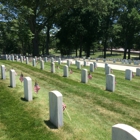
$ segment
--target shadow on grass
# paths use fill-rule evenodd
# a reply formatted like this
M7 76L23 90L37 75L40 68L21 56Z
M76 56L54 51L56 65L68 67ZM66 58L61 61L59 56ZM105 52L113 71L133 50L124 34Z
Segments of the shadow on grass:
M29 101L25 99L26 98L21 97L21 100L27 102ZM33 101L34 100L39 97L33 97Z
M58 129L55 125L50 122L50 120L44 120L44 123L51 129Z
M7 86L10 88L12 88L12 86Z
M119 56L123 56L120 54L106 54L106 57L110 57ZM103 55L100 55L97 57L102 58L103 58Z

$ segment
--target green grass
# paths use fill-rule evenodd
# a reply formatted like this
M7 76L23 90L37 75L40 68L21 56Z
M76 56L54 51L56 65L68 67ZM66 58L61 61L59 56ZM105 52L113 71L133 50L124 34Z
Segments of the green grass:
M140 112L140 88L139 84L140 78L136 76L130 81L124 79L125 74L123 71L113 70L113 74L117 77L116 78L117 83L115 92L110 92L105 90L105 72L103 68L97 68L95 71L91 73L93 77L87 84L81 83L81 71L77 69L75 65L71 65L70 67L73 71L73 74L70 74L68 78L63 77L63 66L66 64L62 64L59 66L60 70L56 69L56 73L54 74L50 72L50 62L45 63L45 70L40 70L40 66L38 63L37 67L32 67L31 63L28 65L17 62L4 61L0 61L0 65L4 64L6 67L6 72L7 80L0 80L0 140L17 140L21 139L32 140L45 140L43 139L52 140L56 139L60 140L111 140L111 130L112 126L118 123L124 123L130 125L136 129L140 130L140 120L139 116ZM72 120L69 119L66 112L64 110L64 126L58 129L55 128L49 121L49 104L48 93L53 90L57 90L62 93L64 102L67 106L68 111ZM23 92L23 86L19 80L19 76L21 72L26 76L32 77L33 83L37 80L41 88L38 94L33 93L33 101L29 102L25 102L22 98L24 97ZM9 88L9 71L12 67L15 69L17 73L16 80L17 84L16 88ZM85 68L89 70L89 67L82 67Z

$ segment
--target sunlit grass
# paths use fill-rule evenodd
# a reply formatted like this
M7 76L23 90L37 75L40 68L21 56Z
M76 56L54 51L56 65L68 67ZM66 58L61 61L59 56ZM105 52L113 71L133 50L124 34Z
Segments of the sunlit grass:
M0 115L1 118L0 123L2 129L0 129L0 139L35 139L52 139L85 140L89 140L93 139L98 140L107 140L111 139L111 128L114 124L119 123L125 123L134 127L140 130L140 120L139 116L140 112L140 87L139 85L140 77L135 77L130 81L124 79L125 74L123 71L113 70L113 74L117 77L116 78L117 83L115 92L109 92L105 90L105 72L103 68L99 68L95 69L95 71L91 73L93 77L91 81L90 79L87 84L81 83L81 71L74 65L69 66L73 70L73 74L69 74L69 77L63 77L63 68L64 64L59 65L59 69L56 68L56 73L54 74L50 72L51 68L50 66L50 62L45 63L45 69L40 71L40 66L38 63L36 67L32 67L32 64L26 65L19 62L0 61L0 65L3 64L6 66L6 72L7 80L0 80L0 98L2 102L0 102L0 111L2 112ZM67 106L68 111L72 120L70 120L65 111L64 113L64 126L59 129L52 129L50 124L48 123L49 117L49 104L48 93L53 90L57 90L61 92L63 96L63 100ZM21 72L26 76L32 77L33 83L33 87L36 79L41 87L41 89L38 94L33 92L33 102L26 102L21 99L24 97L23 92L23 86L19 80L19 76ZM17 71L16 81L17 85L16 88L9 88L9 71L12 67ZM81 67L85 68L89 70L89 67ZM56 62L56 67L58 65Z

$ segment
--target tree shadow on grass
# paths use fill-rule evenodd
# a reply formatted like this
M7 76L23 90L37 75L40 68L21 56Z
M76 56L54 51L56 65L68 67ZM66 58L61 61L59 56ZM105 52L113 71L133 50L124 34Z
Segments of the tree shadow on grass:
M10 88L12 88L12 86L7 86Z
M106 57L111 57L120 56L121 57L123 55L119 54L106 54ZM103 58L103 55L99 55L98 58Z
M58 129L55 125L50 122L50 120L44 120L44 123L51 129Z

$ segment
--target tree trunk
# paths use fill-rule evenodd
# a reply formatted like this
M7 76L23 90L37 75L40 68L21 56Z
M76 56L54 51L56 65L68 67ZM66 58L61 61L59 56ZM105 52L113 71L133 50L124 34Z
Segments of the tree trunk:
M32 39L33 47L33 56L39 56L39 52L38 39L38 35L39 34L35 33L35 37Z
M90 45L88 45L87 50L86 58L87 56L87 58L90 57L90 47L91 49Z
M130 45L129 43L128 54L128 59L130 59L131 52Z
M125 41L125 43L124 54L123 59L126 59L127 49L127 41Z
M78 56L77 51L77 46L76 49L76 58Z
M49 55L49 49L50 37L49 30L50 32L50 28L51 27L47 26L46 39L46 55Z
M106 44L107 40L105 37L104 48L104 58L106 58L106 54L107 42Z

